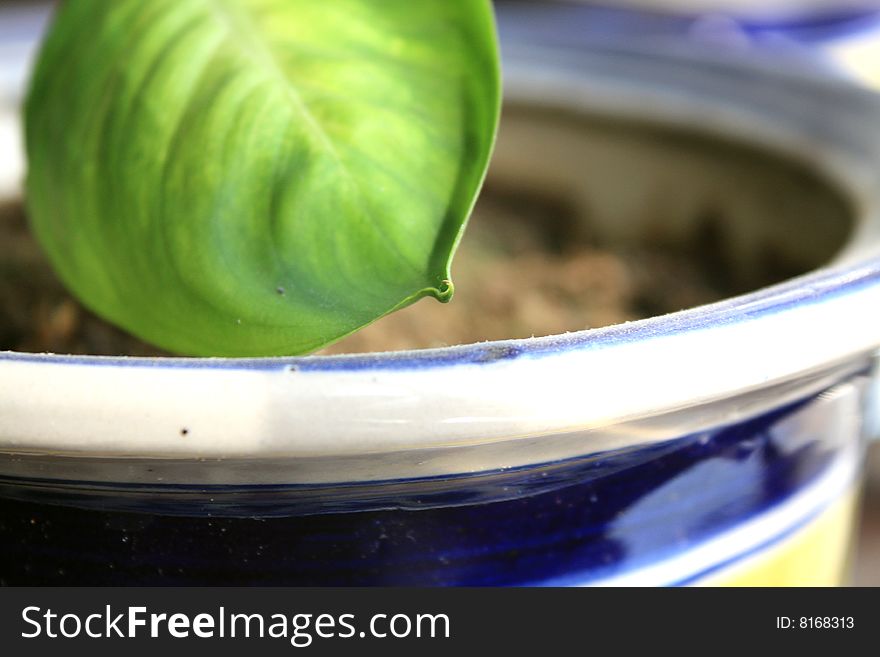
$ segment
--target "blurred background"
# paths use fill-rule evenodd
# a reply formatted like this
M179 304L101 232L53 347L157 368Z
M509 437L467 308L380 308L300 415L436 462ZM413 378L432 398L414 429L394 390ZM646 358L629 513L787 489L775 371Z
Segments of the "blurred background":
M605 0L601 2L582 1L496 0L505 6L505 15L517 18L501 30L527 29L541 33L546 40L585 39L611 44L624 41L645 49L699 49L732 57L763 58L778 66L812 76L834 76L880 93L880 0ZM47 19L50 3L33 0L0 0L0 141L4 163L20 170L23 166L16 113L34 47ZM874 442L868 462L862 522L853 565L853 584L880 586L880 443ZM11 191L9 179L0 178L0 198ZM879 433L880 420L865 432Z

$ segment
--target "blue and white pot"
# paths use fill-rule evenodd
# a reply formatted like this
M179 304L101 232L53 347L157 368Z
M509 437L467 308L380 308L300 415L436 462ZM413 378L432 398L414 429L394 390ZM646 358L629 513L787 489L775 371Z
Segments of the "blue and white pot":
M563 195L572 203L589 205L597 229L612 239L689 239L709 203L721 215L725 261L746 275L768 255L801 261L806 274L719 303L628 324L556 336L402 353L256 360L110 358L0 352L0 581L9 584L285 584L340 585L674 584L697 583L832 584L844 575L871 409L877 405L875 358L880 336L880 100L846 82L793 70L746 53L705 48L697 43L670 50L585 38L550 38L501 7L508 109L492 174L499 181ZM11 152L15 118L9 107L0 126L0 188L15 192L23 169ZM40 24L32 13L18 25Z
M515 30L523 29L553 41L570 38L617 43L625 41L647 48L675 51L696 44L707 50L751 51L786 67L801 69L808 75L821 71L846 77L872 88L880 88L880 0L535 0L528 2L509 0L511 4L504 9L518 21Z

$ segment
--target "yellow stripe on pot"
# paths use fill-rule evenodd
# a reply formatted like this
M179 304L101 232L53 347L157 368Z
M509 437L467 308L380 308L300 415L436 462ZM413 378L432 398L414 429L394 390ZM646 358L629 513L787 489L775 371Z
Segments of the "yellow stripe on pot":
M846 576L858 497L856 492L852 491L833 504L813 521L790 537L760 554L740 562L718 574L700 580L696 585L705 586L835 586L843 584Z

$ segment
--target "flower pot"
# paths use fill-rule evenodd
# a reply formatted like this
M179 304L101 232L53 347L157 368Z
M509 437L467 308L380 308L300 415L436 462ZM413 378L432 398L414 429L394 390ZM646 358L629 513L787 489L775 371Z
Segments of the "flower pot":
M691 49L655 53L633 45L563 39L551 44L504 12L506 110L490 184L565 199L602 242L675 245L708 258L749 291L709 305L601 329L420 351L277 359L120 358L0 352L0 579L3 583L388 585L617 584L833 584L844 575L866 438L865 417L877 396L872 390L880 284L880 101L835 79L804 75L751 58ZM764 287L765 273L782 265L801 274Z

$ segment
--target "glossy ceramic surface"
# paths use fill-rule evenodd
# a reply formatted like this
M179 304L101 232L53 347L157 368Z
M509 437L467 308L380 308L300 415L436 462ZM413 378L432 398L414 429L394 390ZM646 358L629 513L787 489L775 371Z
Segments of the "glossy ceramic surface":
M864 438L863 422L880 334L873 309L880 308L880 101L841 80L813 75L756 56L687 43L675 49L583 34L568 14L526 15L522 6L499 14L505 48L508 103L577 115L604 114L744 141L807 164L844 195L855 217L851 238L834 261L804 276L716 304L626 325L557 336L417 352L345 357L249 360L135 359L0 353L0 580L6 583L531 584L835 583L843 570ZM6 188L15 190L22 167L12 156L4 159Z
M0 490L0 560L4 583L197 584L392 585L628 584L661 585L693 583L798 539L805 529L835 510L851 493L861 455L857 419L865 373L853 372L828 389L756 417L643 448L592 454L561 462L476 475L347 486L103 486L74 482L7 480ZM809 557L818 567L796 573L798 583L833 584L842 574L842 552L852 509L845 509L843 524L833 535L841 546Z

